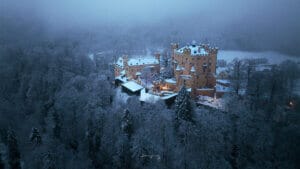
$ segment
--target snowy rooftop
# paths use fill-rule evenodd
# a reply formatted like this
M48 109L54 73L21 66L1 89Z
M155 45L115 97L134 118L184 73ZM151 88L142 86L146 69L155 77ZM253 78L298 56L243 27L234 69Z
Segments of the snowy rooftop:
M125 69L124 71L123 69L120 73L122 74L120 75L125 75L126 73Z
M114 79L119 80L124 83L125 82L127 82L127 78L124 76L118 76Z
M190 75L180 75L181 78L187 80L193 77Z
M207 96L199 96L197 101L196 102L199 106L199 104L202 105L207 106L218 109L223 110L224 110L224 103L223 99L215 99L211 97Z
M226 84L230 84L230 80L224 79L217 79L216 81L217 83Z
M165 82L171 84L176 84L176 80L172 79L165 79Z
M130 81L121 85L126 88L132 92L135 92L140 90L143 89L143 86L140 85L133 81Z
M178 93L175 93L161 97L162 100L166 100L176 96L178 95Z
M129 59L128 64L130 66L138 65L153 64L159 64L159 62L155 57L151 56L133 56L133 57Z
M185 46L177 50L177 53L181 53L181 54L185 51L183 50L189 49L191 53L192 56L199 55L207 55L208 53L202 46L196 45L187 45L189 46Z
M159 96L148 93L146 93L145 89L142 89L141 92L139 100L145 102L150 103L154 103L160 100L160 97Z
M139 56L135 55L137 56L132 56L132 57L128 59L128 66L144 65L153 64L159 64L159 60L155 58L156 57L149 55L143 56ZM116 65L117 65L122 68L124 67L124 59L121 57L119 57L116 63Z
M230 92L231 91L230 88L219 84L215 84L217 85L214 87L216 87L216 91L219 92Z
M216 73L219 74L222 72L228 72L228 67L219 67L216 69Z

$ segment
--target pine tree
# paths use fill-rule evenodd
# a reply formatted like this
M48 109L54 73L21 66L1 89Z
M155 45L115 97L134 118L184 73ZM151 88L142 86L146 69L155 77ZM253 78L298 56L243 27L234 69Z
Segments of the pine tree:
M117 164L116 165L117 168L128 169L132 168L132 164L131 141L131 136L133 133L133 128L132 119L129 110L126 109L122 118L121 124L121 128L123 135L121 135L121 137L118 143L118 153L116 161Z
M58 113L56 112L58 111L54 111L53 116L54 127L53 128L53 134L54 138L59 139L60 139L61 131L61 121Z
M100 168L101 168L101 163L99 159L98 158L99 149L100 147L98 141L100 142L100 141L97 137L97 133L95 124L91 117L88 119L87 126L87 132L88 150L88 156L91 161L91 162L95 169Z
M10 169L21 169L20 158L20 154L17 141L15 134L13 130L9 130L8 133L8 163L10 167Z
M46 152L48 153L44 156L43 161L43 169L57 169L56 165L56 161L55 156L53 153L49 152Z
M0 169L4 169L4 164L2 160L2 155L0 151Z
M124 115L122 119L122 125L121 123L122 127L121 125L123 131L125 134L126 136L127 134L128 138L130 138L133 132L132 120L130 114L129 110L127 108L124 112Z
M30 141L35 144L38 145L42 144L42 138L38 129L37 128L33 128L32 131L31 135L30 136Z
M89 118L87 124L88 125L87 128L87 133L88 149L88 154L89 158L93 161L93 160L95 156L94 140L95 131L94 130L94 124L91 118Z
M186 89L184 85L179 92L177 98L176 96L175 105L175 115L176 113L175 119L178 123L179 122L179 120L189 121L190 122L194 122L193 111L193 106L192 106L189 94ZM176 124L178 125L180 124Z

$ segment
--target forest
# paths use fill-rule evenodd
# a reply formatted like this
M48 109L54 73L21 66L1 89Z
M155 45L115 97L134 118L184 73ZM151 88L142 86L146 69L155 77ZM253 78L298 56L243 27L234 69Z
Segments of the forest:
M286 61L279 65L272 68L270 72L259 72L251 71L251 60L234 60L231 64L231 80L233 84L234 92L225 96L226 103L224 111L205 107L197 106L183 87L171 108L167 107L163 102L154 104L141 104L136 96L132 96L125 103L115 97L116 88L112 82L114 78L111 66L102 66L111 64L109 59L94 61L87 56L76 42L57 41L40 43L30 48L22 46L10 46L1 48L0 73L1 82L0 119L1 138L0 147L0 168L9 168L13 169L28 168L54 169L69 168L77 169L90 168L218 168L299 168L299 162L299 103L299 96L293 94L296 81L299 77L299 68L296 62ZM240 95L238 91L242 83L247 86L246 94Z
M286 0L244 1L230 0L223 3L205 0L201 1L192 0L190 4L183 1L142 1L137 0L101 2L94 0L88 1L36 1L0 0L0 169L230 169L300 169L300 98L299 94L300 70L299 61L295 61L299 53L299 36L300 25L298 20L300 3L295 0ZM198 105L189 95L183 85L173 104L168 106L162 101L154 103L142 103L137 96L131 96L125 101L117 96L119 87L114 84L114 62L116 57L150 49L158 49L163 51L164 64L170 67L170 44L174 42L184 44L193 40L215 45L224 50L257 51L275 51L279 53L289 54L295 59L272 65L269 71L255 71L256 61L251 59L236 58L226 64L232 91L223 96L224 104L222 109ZM103 52L101 56L91 59L90 53ZM170 76L167 71L157 76Z

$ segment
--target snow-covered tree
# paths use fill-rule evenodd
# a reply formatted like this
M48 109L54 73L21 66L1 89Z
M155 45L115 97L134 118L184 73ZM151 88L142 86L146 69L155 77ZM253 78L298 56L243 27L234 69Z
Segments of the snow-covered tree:
M0 151L0 169L4 169L4 163L2 157L2 153Z
M60 139L61 135L61 132L62 126L60 117L57 111L55 109L52 116L52 117L54 125L52 129L53 137L57 139Z
M176 126L180 125L180 120L188 121L193 123L194 121L194 117L193 106L188 92L187 91L185 86L182 86L176 98L175 103L175 114Z
M240 90L242 87L243 70L243 61L239 59L234 59L233 62L233 68L232 73L230 77L231 77L231 81L233 89L235 93L235 94L239 95Z
M100 168L102 168L103 158L100 157L101 154L100 153L102 134L103 133L102 128L103 124L103 120L102 119L99 125L96 120L96 123L93 116L89 117L87 124L87 134L88 152L88 156L91 161L92 164L95 169ZM100 121L99 119L98 121Z
M114 158L115 166L115 167L120 168L128 169L132 168L132 157L131 146L131 142L133 131L133 125L132 118L128 109L125 109L124 112L123 116L121 120L121 130L120 134L119 139L116 144L117 154Z
M33 144L38 145L42 144L42 138L38 129L36 128L32 128L32 131L30 135L30 140Z
M132 118L128 109L127 108L124 112L121 124L121 127L125 135L129 138L130 138L133 133L133 129Z
M14 131L9 129L7 138L8 146L8 162L10 169L21 169L21 163L20 161L21 157L18 145L18 142Z
M42 169L57 169L56 160L55 154L51 153L52 152L47 152L43 159L43 165Z

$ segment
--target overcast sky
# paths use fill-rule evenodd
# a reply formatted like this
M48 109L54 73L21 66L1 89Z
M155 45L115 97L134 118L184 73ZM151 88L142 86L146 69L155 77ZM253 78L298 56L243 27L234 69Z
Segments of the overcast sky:
M3 7L11 11L28 13L30 11L50 22L65 22L65 21L73 23L95 23L108 22L119 23L144 22L158 22L167 19L174 19L178 17L182 17L194 15L204 16L208 18L213 22L229 22L241 19L261 19L259 18L280 22L286 22L285 20L296 22L299 17L300 12L299 11L300 4L299 0L0 0Z
M101 25L117 25L125 28L145 25L157 28L162 27L165 29L171 29L171 27L178 30L188 31L193 33L202 32L202 34L210 33L212 34L228 32L233 33L237 32L244 33L249 33L250 36L257 34L257 36L264 36L261 40L278 41L283 41L284 44L278 44L277 46L283 45L288 46L291 44L299 44L300 24L300 0L0 0L0 4L1 16L16 16L21 20L30 20L32 18L39 19L40 24L51 30L76 28L87 29Z

